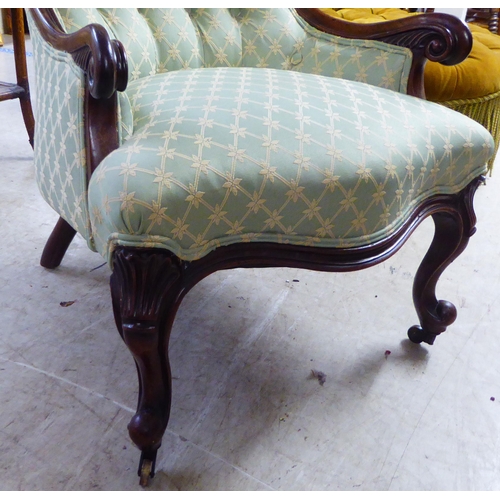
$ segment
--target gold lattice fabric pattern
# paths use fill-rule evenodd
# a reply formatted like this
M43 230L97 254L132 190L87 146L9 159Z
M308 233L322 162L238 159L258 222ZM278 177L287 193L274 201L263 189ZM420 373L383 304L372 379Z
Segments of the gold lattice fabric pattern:
M133 80L163 72L204 67L258 67L290 70L336 77L369 83L405 93L411 61L411 52L407 49L373 41L344 39L321 32L308 25L291 9L196 8L192 9L168 8L139 9L95 8L73 9L57 9L61 22L68 32L73 32L90 23L98 23L104 25L112 37L122 41L127 52L129 63L129 78Z
M323 247L352 247L375 242L395 232L418 203L435 194L457 192L486 170L485 164L493 150L493 140L485 129L466 117L438 105L404 95L412 56L409 50L376 42L344 39L319 32L302 21L292 9L83 9L59 9L55 12L66 32L73 32L93 21L103 25L112 37L121 40L127 52L130 82L126 91L118 94L120 147L101 162L87 185L83 115L84 75L68 54L57 51L43 40L29 17L34 44L37 85L35 156L36 177L43 196L93 247L109 260L115 245L165 248L186 260L198 259L220 246L241 242L272 242Z
M115 245L150 246L168 249L184 260L198 259L219 246L242 242L273 242L324 247L351 247L375 242L394 232L418 203L437 193L456 193L486 170L485 165L493 150L493 139L485 129L467 117L433 103L358 82L282 70L253 68L202 68L189 71L175 71L142 78L131 83L126 92L134 114L134 134L105 159L94 173L89 186L89 207L96 247L108 259Z
M36 103L36 121L34 147L35 169L37 183L44 198L54 210L84 237L93 249L87 205L87 177L84 144L83 111L83 96L84 76L70 55L56 50L42 40L34 23L30 23L30 31L35 53Z

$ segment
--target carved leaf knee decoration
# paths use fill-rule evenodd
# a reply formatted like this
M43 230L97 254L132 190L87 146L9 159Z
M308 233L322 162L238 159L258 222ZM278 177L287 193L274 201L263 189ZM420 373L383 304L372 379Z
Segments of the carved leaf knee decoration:
M139 394L137 411L129 424L129 432L133 441L141 450L152 452L158 448L169 418L171 397L171 376L168 358L168 339L175 315L180 302L181 265L179 260L169 252L119 248L114 252L111 285L116 322L124 340L135 360L139 376Z

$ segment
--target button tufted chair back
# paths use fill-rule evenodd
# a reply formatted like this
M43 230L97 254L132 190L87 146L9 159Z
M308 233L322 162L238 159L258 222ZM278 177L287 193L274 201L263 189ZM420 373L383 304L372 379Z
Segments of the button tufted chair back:
M52 10L66 33L74 33L92 23L101 24L111 37L123 43L127 56L129 84L156 74L181 70L215 67L253 67L290 70L363 82L406 94L412 59L411 49L372 40L335 36L318 30L306 22L292 9L201 9L162 8L144 9L122 8L61 8ZM95 249L87 203L89 159L85 157L86 145L83 119L84 107L83 98L85 78L73 62L70 55L54 49L42 41L36 25L31 23L30 30L35 51L39 55L35 58L38 111L38 136L35 140L35 171L40 189L47 202L85 238L91 248ZM127 92L119 92L118 132L120 144L132 135L134 128L134 105Z
M129 66L129 81L168 71L206 67L256 67L278 69L287 69L359 81L405 93L411 60L411 52L407 49L374 41L336 37L319 31L309 25L291 9L245 9L241 8L221 9L196 8L190 9L170 8L120 9L119 8L57 9L60 22L67 32L71 33L91 23L101 24L107 29L111 38L120 40L126 49Z
M172 385L167 345L176 313L187 291L211 273L234 268L263 267L304 268L319 271L357 271L384 261L401 247L421 221L432 215L436 236L415 275L413 297L420 323L407 331L411 342L431 344L456 319L457 311L451 302L436 299L435 286L443 270L463 251L476 227L472 201L494 147L492 137L483 127L467 117L423 99L423 69L427 58L452 65L466 58L472 43L467 26L451 16L424 15L385 24L360 26L331 18L317 9L31 9L30 13L37 86L35 173L42 194L61 217L44 250L41 262L47 268L57 268L76 230L110 263L112 304L118 331L134 357L139 375L138 407L128 426L131 439L142 452L138 470L143 486L154 476L156 457L169 419ZM200 361L211 354L200 349Z

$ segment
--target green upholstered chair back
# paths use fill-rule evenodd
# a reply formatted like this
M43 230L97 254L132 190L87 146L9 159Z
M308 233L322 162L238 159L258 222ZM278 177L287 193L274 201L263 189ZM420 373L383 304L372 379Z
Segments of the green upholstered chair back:
M308 25L291 9L198 8L188 9L175 8L131 9L86 9L57 9L61 24L70 33L90 23L97 23L105 26L112 38L120 40L124 45L128 56L130 81L161 72L204 67L256 67L292 70L359 81L405 93L412 52L403 48L366 40L350 40L322 33Z
M359 81L405 93L413 55L409 49L376 41L342 38L322 32L310 26L292 9L184 9L180 8L130 9L63 8L53 10L66 33L72 33L91 23L103 25L113 39L119 39L126 48L130 83L159 73L208 67L256 67L289 70ZM68 54L56 49L42 39L28 11L35 58L37 98L37 129L35 133L35 170L38 184L45 200L87 240L90 247L94 248L87 201L88 186L83 116L85 75ZM134 129L134 109L127 92L119 93L119 125L120 143L130 137Z

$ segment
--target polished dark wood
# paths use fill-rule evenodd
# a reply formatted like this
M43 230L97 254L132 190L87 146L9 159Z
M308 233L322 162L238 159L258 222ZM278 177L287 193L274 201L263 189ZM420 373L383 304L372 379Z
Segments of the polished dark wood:
M6 8L2 8L1 11L2 22L3 28L4 33L10 35L12 34L12 18L11 9Z
M8 100L20 98L24 93L24 89L20 86L16 84L7 82L0 82L0 102Z
M60 265L65 254L76 234L76 230L65 220L61 217L60 217L49 238L44 247L40 261L40 265L48 269L55 269Z
M84 99L87 175L89 179L95 169L104 158L119 145L118 130L119 117L116 91L125 91L128 81L127 57L123 45L117 40L112 40L103 26L96 24L91 24L71 34L65 33L52 9L31 9L33 19L45 40L49 42L54 48L71 54L76 64L82 69L86 81L85 86L86 90Z
M455 305L445 300L437 300L435 293L437 281L446 268L466 247L470 237L474 233L476 220L472 203L475 190L484 179L481 175L456 195L438 195L426 200L414 210L403 226L394 234L374 244L351 248L328 249L272 243L241 243L219 248L200 259L190 262L180 260L173 254L165 250L118 247L113 254L113 273L111 277L111 290L116 323L123 339L134 356L139 376L139 394L137 411L129 425L130 437L142 452L139 473L142 485L147 483L142 464L152 464L153 475L157 452L169 418L172 388L168 350L168 341L176 313L184 296L201 280L214 272L236 268L286 267L335 272L355 271L381 263L397 251L426 217L432 216L435 226L435 234L430 247L416 273L413 289L413 300L421 324L409 328L408 336L412 342L433 344L436 337L455 321L457 315Z
M119 145L118 133L119 123L117 96L116 91L124 91L128 81L127 58L122 44L116 40L111 40L103 27L95 24L89 25L71 35L65 33L52 9L31 9L32 16L43 37L57 49L70 53L77 64L82 70L86 79L84 103L87 179L90 180L92 174L101 161ZM51 233L42 255L41 265L52 269L60 265L67 249L75 234L75 230L61 218Z
M435 234L429 249L422 262L415 276L413 288L413 298L420 324L409 328L408 335L411 341L418 343L425 342L432 345L436 336L445 331L447 327L455 321L457 314L455 306L448 301L436 299L435 290L438 279L450 263L464 251L470 238L475 232L476 217L473 208L473 196L478 186L484 179L480 177L474 181L458 196L448 206L443 206L441 210L432 214L435 226Z
M499 13L500 9L498 8L467 8L466 21L471 22L487 27L493 34L498 34Z
M464 23L454 16L437 13L423 14L400 19L376 23L355 23L332 17L318 9L302 9L296 9L301 17L311 25L320 30L328 33L346 38L370 39L408 48L413 52L412 66L410 72L407 91L409 95L425 98L424 84L424 68L427 60L438 62L445 65L454 65L463 61L469 54L472 48L472 36L470 30Z
M85 124L87 175L89 179L97 166L109 153L118 147L118 116L116 91L124 91L127 85L128 77L126 52L119 41L110 39L105 29L97 24L91 24L71 34L65 33L52 9L31 9L32 16L43 38L57 49L70 53L86 76L85 111ZM299 15L311 25L325 32L348 38L362 38L376 40L410 48L414 54L408 82L408 94L424 98L423 69L427 59L447 64L455 64L466 58L472 45L472 38L467 27L454 17L442 14L426 14L404 19L366 25L348 22L328 16L318 9L296 9ZM65 252L69 233L64 229L64 224L58 224L51 234L51 246L43 252L47 256L43 261L52 264L60 262L59 256ZM50 250L58 255L52 259L48 257ZM61 250L56 250L59 238Z
M126 53L122 44L117 40L112 40L103 26L96 24L90 24L71 34L67 34L61 26L53 9L31 9L33 19L44 39L56 49L71 54L75 62L83 71L86 77L86 86L94 99L107 99L117 92L125 90L128 80L128 74Z
M25 20L22 8L12 8L10 11L11 27L13 43L15 65L16 77L16 83L0 82L0 102L12 99L19 99L23 118L31 146L33 147L34 141L34 131L35 123L31 103L30 88L28 78L28 73L26 59L25 36Z
M143 485L154 475L156 456L169 419L172 389L172 380L168 355L168 342L175 316L183 298L200 280L217 271L236 268L286 267L335 272L355 271L381 263L396 252L425 218L431 216L435 224L434 239L416 274L413 291L413 298L421 325L410 328L408 335L412 341L430 343L455 320L456 310L450 302L435 299L436 284L443 271L464 249L475 226L472 198L481 178L478 178L458 194L433 196L415 207L402 226L393 234L378 242L353 248L315 248L297 245L264 243L240 243L218 248L202 258L191 262L182 261L168 251L148 248L118 247L113 252L110 285L116 325L136 364L139 382L137 409L128 426L131 439L141 450L139 473ZM109 39L106 31L98 25L90 25L70 35L64 33L51 9L33 9L33 17L43 37L57 49L70 53L85 75L86 87L84 107L87 160L89 179L99 162L118 146L118 120L116 91L125 90L127 67L125 52L121 43ZM414 54L408 89L411 95L423 97L423 68L427 58L452 65L468 56L472 40L469 30L449 15L424 15L409 19L371 25L362 25L336 20L316 9L296 9L306 22L324 31L349 38L367 38L409 47ZM75 231L61 219L44 251L45 267L58 266Z
M160 252L131 248L118 248L113 254L113 273L110 280L114 314L118 329L124 341L134 357L139 377L139 393L137 409L128 426L129 433L132 440L141 450L141 456L138 473L141 477L141 484L145 485L149 476L153 478L155 470L156 455L169 419L171 402L171 373L168 358L168 340L177 309L181 300L182 264L177 257L167 252ZM148 474L143 477L143 467L147 467Z

